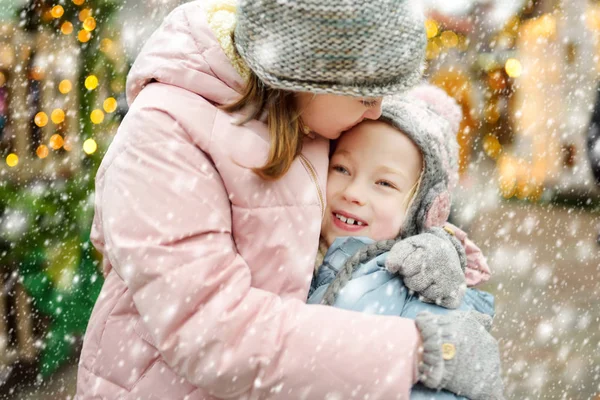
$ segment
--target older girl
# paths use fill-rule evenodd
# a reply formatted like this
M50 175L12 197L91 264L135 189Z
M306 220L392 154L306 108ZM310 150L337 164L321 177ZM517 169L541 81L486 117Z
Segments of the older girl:
M366 315L306 303L324 208L324 187L328 162L328 141L365 119L378 119L381 113L381 96L405 90L419 79L426 40L420 11L407 0L364 1L360 0L250 0L239 3L196 1L185 4L173 12L147 42L128 76L128 99L131 107L96 176L96 211L92 234L94 243L103 254L106 279L86 332L78 376L78 399L344 399L355 398L386 399L406 398L417 377L421 336L413 320ZM352 346L345 339L351 332Z

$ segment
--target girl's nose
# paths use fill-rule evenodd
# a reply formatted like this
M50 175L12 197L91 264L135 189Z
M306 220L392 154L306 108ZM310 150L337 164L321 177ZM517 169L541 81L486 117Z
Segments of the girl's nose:
M365 200L361 190L356 184L350 184L346 189L344 192L344 199L349 202L357 205L362 206L365 204Z

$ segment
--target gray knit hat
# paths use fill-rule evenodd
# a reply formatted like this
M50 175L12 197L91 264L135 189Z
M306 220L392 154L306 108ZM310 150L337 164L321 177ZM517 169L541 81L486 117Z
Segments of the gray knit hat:
M237 9L237 20L235 32L235 44L238 52L260 79L271 87L293 91L306 91L316 93L329 93L362 97L377 97L402 92L418 82L423 70L426 42L423 15L416 0L240 0Z
M420 233L434 226L443 227L449 217L451 202L451 192L456 185L458 178L458 146L456 138L462 116L461 110L457 103L441 89L428 84L422 84L402 95L385 98L383 102L381 120L386 121L407 135L419 147L423 156L424 166L419 185L406 216L401 233L403 238Z

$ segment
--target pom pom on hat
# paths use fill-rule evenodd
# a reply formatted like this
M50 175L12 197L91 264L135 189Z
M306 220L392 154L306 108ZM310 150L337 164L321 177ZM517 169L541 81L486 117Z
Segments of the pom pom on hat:
M423 101L437 114L444 118L450 123L452 131L457 132L463 117L461 109L457 102L442 89L433 85L422 83L410 90L409 90L407 94Z

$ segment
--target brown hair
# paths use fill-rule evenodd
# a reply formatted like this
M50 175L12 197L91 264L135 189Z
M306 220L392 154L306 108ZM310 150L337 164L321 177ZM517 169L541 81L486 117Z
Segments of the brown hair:
M267 123L270 135L270 150L266 164L258 168L253 168L254 172L265 180L276 180L283 176L289 169L296 156L300 154L302 147L302 124L297 108L293 92L272 88L265 85L255 73L251 71L244 91L241 98L234 103L220 107L225 111L230 113L240 111L246 112L245 118L239 124L243 124L253 119L259 119L265 111L267 115Z

